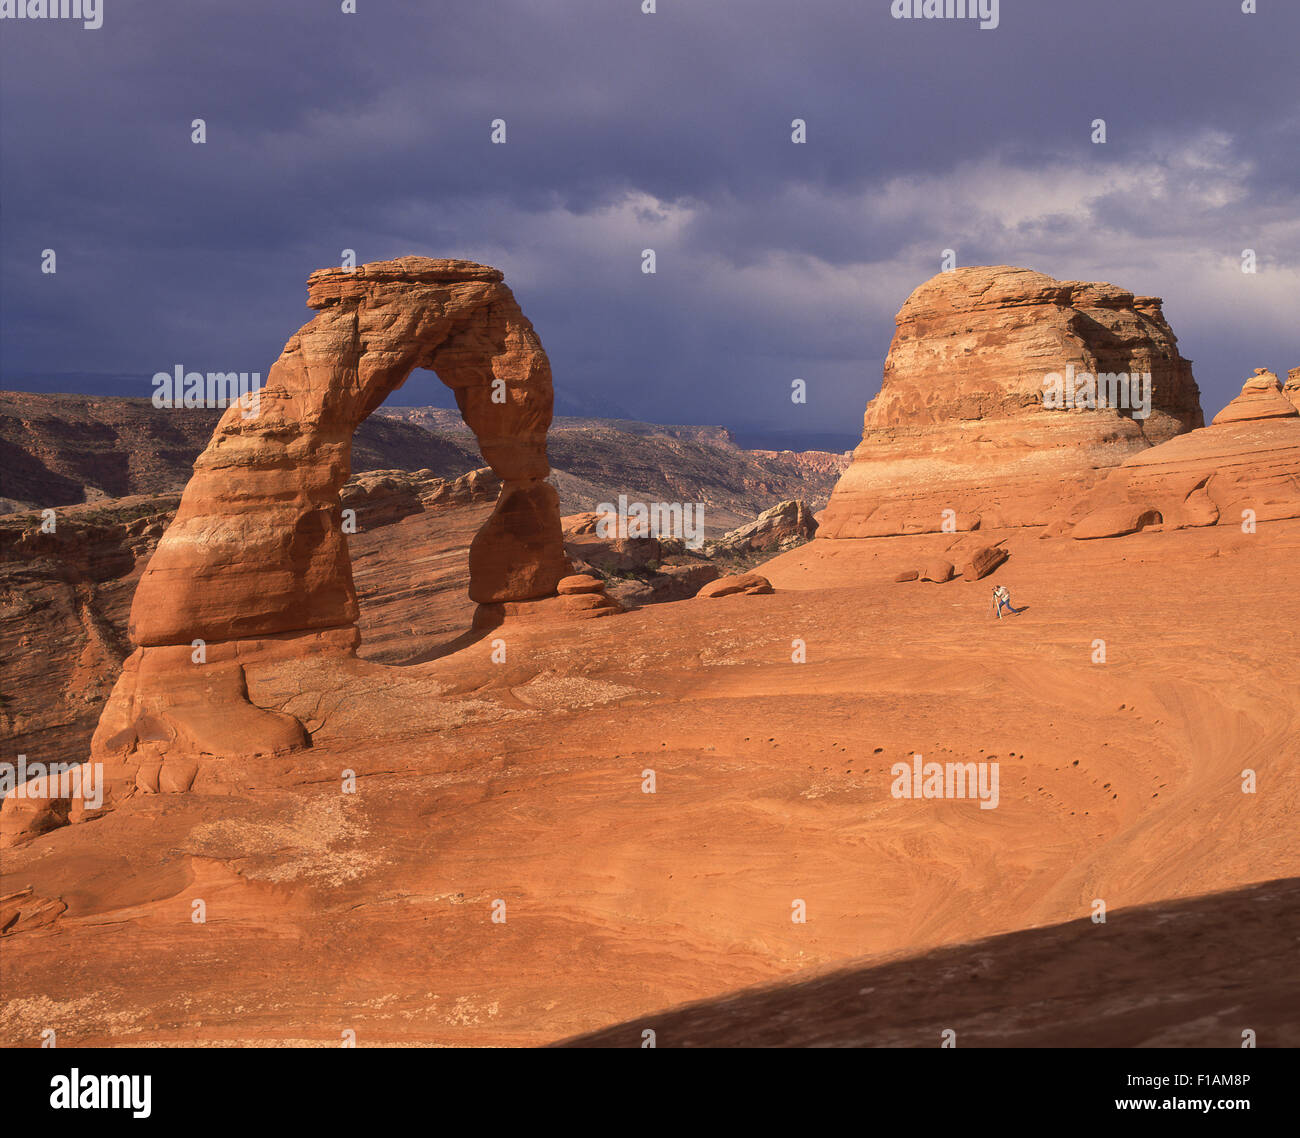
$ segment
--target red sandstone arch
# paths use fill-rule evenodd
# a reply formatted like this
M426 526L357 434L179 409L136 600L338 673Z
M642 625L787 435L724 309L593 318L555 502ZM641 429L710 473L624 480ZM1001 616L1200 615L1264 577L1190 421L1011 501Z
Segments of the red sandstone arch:
M409 257L350 270L327 269L310 276L308 304L321 312L291 338L270 370L255 417L230 406L196 465L175 519L162 539L137 588L130 624L131 639L142 647L223 641L291 632L354 626L358 615L338 492L349 474L353 431L416 367L432 370L450 387L486 461L505 482L495 512L475 539L470 554L471 598L483 604L550 596L566 571L556 494L547 482L546 441L553 399L549 362L537 336L496 269L467 262Z
M266 378L255 416L238 404L227 409L184 492L179 510L142 576L132 607L130 633L135 645L95 730L90 765L101 772L106 798L220 786L239 774L236 760L265 758L311 746L307 731L296 716L254 705L249 697L248 672L291 662L325 662L330 668L357 669L358 612L338 493L349 475L353 430L418 368L431 369L450 387L485 459L504 482L496 508L470 546L470 598L492 607L551 595L570 567L564 554L557 494L547 482L546 438L554 403L549 363L537 336L496 269L468 262L409 257L350 270L325 269L310 276L308 304L320 313L291 338ZM9 842L86 815L82 803L5 800L0 837Z

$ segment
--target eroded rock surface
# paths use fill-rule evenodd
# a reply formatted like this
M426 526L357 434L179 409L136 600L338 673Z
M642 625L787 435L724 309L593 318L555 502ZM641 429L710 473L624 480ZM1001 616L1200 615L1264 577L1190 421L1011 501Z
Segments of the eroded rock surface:
M705 585L696 595L700 598L718 598L736 595L756 595L769 594L774 591L770 581L765 577L756 573L744 573L721 577Z
M449 386L501 488L497 504L470 547L470 597L492 607L554 596L558 581L570 572L562 541L556 491L547 482L546 436L552 413L551 368L541 344L497 270L468 262L410 257L349 270L326 269L308 278L308 304L320 313L289 340L257 399L228 406L137 586L128 629L136 650L127 661L92 740L92 759L105 765L111 794L185 788L204 781L207 760L272 756L310 745L309 734L293 715L265 710L248 699L248 671L301 655L351 661L356 647L358 614L340 492L349 474L353 431L416 367L432 370ZM373 486L357 491L367 501L376 491L401 513L401 486Z
M1300 415L1282 393L1276 375L1258 368L1239 396L1227 405L1209 426L1178 437L1133 456L1091 490L1064 509L1048 530L1055 534L1067 533L1080 540L1123 536L1156 523L1172 529L1228 524L1233 526L1300 517Z
M900 309L880 392L866 408L863 439L821 518L820 537L855 538L939 531L1043 524L1052 510L1134 454L1203 424L1198 389L1157 298L1139 296L1110 284L1058 280L1026 269L1001 266L964 268L939 275L917 288ZM1044 404L1044 381L1052 373L1066 376L1072 367L1075 376L1151 374L1149 416L1135 418L1133 406L1047 408Z
M1212 425L1264 419L1296 417L1300 412L1292 401L1283 391L1282 386L1276 374L1266 369L1256 369L1253 377L1244 384L1241 393L1219 412L1212 421Z
M1300 410L1300 366L1290 370L1285 384L1283 388L1283 394Z
M711 553L738 554L761 552L778 553L799 545L815 536L818 524L809 505L802 500L792 499L781 502L766 510L753 521L729 532L708 547Z

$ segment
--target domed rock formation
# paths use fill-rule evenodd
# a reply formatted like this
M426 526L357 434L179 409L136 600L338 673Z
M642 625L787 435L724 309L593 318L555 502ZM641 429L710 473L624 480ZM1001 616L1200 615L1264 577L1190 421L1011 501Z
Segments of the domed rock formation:
M358 643L358 616L340 491L349 475L353 431L416 367L432 370L450 387L488 465L503 482L497 506L470 546L470 598L495 607L555 595L558 581L571 571L563 547L556 491L548 483L546 441L553 401L550 367L541 343L496 269L468 262L409 257L348 270L327 268L308 277L308 304L320 313L290 338L258 396L227 407L135 592L129 628L136 650L126 663L92 741L92 759L104 763L109 787L174 791L205 782L201 760L275 755L310 745L308 734L293 715L256 706L249 700L246 668L255 663L297 657L349 659Z
M1053 509L1135 453L1203 424L1197 384L1155 297L1138 296L1109 284L1056 280L1031 270L1003 266L966 268L940 274L916 289L900 310L879 394L866 408L863 439L821 519L818 537L851 538L929 532L952 529L1043 524ZM1150 374L1150 387L1127 388L1127 378ZM1060 376L1059 400L1046 381Z
M1266 369L1255 369L1254 376L1245 383L1239 396L1235 398L1214 417L1212 425L1251 420L1294 417L1300 413L1290 399L1283 393L1282 386L1276 374Z
M1259 368L1237 397L1216 416L1211 426L1191 432L1134 456L1063 511L1048 529L1049 534L1068 533L1079 540L1121 536L1155 523L1174 529L1300 517L1300 412L1282 396L1276 375Z

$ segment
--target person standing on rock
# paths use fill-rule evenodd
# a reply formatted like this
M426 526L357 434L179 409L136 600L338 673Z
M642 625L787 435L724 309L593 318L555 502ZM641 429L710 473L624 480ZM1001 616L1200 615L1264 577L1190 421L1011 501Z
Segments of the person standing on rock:
M1012 606L1008 589L1003 585L994 585L993 590L993 597L997 619L1001 619L1003 606L1015 615L1024 612L1024 608L1018 609Z

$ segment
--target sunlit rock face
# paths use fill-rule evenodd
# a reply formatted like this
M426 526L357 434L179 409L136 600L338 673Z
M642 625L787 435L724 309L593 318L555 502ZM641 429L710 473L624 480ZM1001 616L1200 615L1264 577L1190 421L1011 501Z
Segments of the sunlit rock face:
M220 784L232 762L289 753L310 746L310 735L296 715L263 706L249 690L259 673L299 660L356 666L358 607L347 543L350 519L339 494L350 473L354 429L418 368L433 370L454 392L459 409L501 486L497 506L470 546L470 598L488 607L554 597L559 580L570 572L545 448L553 401L550 365L540 341L496 269L468 262L409 257L348 270L327 268L308 278L308 304L320 313L290 338L259 394L230 404L195 466L174 518L159 542L135 593L128 630L134 647L93 735L91 758L102 767L109 794L182 790ZM58 822L53 815L25 819L15 828L26 833ZM67 809L51 804L42 815Z
M1203 424L1197 384L1155 297L1140 297L1110 284L1058 280L1027 269L1000 266L963 268L940 274L916 289L900 309L880 392L866 407L863 438L822 519L819 538L853 538L939 531L1043 524L1055 507L1134 454Z

